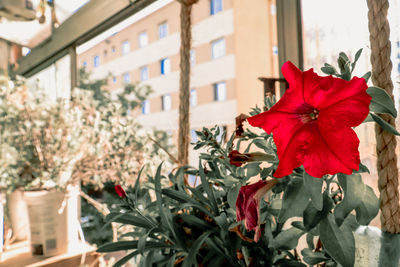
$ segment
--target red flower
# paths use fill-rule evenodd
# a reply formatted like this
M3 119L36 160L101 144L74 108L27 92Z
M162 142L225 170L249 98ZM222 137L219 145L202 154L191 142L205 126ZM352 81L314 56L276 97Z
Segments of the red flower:
M259 202L261 198L270 187L266 181L261 180L259 182L241 187L239 191L238 197L236 203L236 209L237 221L245 220L245 226L248 231L254 230L255 232L254 239L257 243L261 235L260 223L259 218Z
M118 197L124 198L126 197L126 193L122 187L120 186L122 185L116 185L114 189L115 189L116 193L120 196Z
M269 135L272 131L280 161L274 176L279 177L291 174L293 169L303 165L307 173L315 177L321 177L326 174L333 174L340 173L351 174L353 170L359 170L360 158L358 149L359 141L357 136L351 127L358 126L368 116L371 97L366 93L367 85L363 78L354 77L351 81L335 78L331 76L321 77L314 73L313 68L303 73L290 62L286 62L282 68L282 72L289 83L289 88L278 103L273 106L269 111L248 118L248 122L253 126L262 127Z

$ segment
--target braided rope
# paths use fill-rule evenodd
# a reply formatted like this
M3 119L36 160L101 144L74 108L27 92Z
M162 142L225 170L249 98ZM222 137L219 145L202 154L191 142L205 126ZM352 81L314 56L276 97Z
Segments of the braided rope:
M188 165L190 123L189 122L189 109L190 87L190 53L192 36L191 35L191 17L192 5L198 1L196 0L178 0L181 5L181 11L180 15L181 23L181 32L180 37L181 37L180 60L180 80L179 103L179 118L178 141L178 160L181 165Z
M394 135L384 130L377 124L375 129L377 145L376 146L377 155L378 185L380 192L380 202L382 229L387 232L392 233L400 233L400 213L398 183L398 178L397 157L395 152L396 146L396 139ZM391 47L389 39L390 30L387 15L389 5L387 0L367 0L369 10L368 14L371 48L372 80L374 85L384 89L393 99L393 84L391 80L391 76L392 64L390 59ZM395 120L391 116L385 115L379 115L386 121L395 127Z

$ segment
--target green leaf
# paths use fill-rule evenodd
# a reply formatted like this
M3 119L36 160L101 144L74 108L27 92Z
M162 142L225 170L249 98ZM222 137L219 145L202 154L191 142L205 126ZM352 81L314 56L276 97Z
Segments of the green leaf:
M210 184L208 182L206 178L206 176L204 172L203 166L201 165L201 161L199 161L199 175L201 179L201 185L204 191L207 195L209 200L210 200L211 206L212 209L215 214L219 215L219 212L216 200Z
M372 113L370 113L370 115L374 121L380 125L383 129L395 135L400 135L400 134L394 127L384 120L379 116L376 115Z
M367 92L372 98L371 102L369 107L371 112L372 111L376 113L387 114L388 114L395 118L397 117L397 112L394 103L392 99L387 93L386 91L380 88L376 87L368 87Z
M297 216L301 216L308 203L309 197L306 189L303 185L303 179L299 178L294 178L288 184L285 191L283 196L282 209L281 209L277 220L281 223L285 222L289 218Z
M344 220L352 210L354 210L360 203L364 193L364 184L362 181L360 174L344 175L346 174L338 174L339 185L343 188L344 193L344 197L342 201L335 207L334 214L337 222L340 226Z
M368 225L372 219L376 217L379 211L379 204L380 206L379 200L375 194L372 188L366 185L364 185L364 193L361 199L361 203L357 206L356 211L356 218L359 224L362 225Z
M134 215L130 213L129 213L110 212L106 217L106 221L115 222L123 224L127 224L147 229L150 229L154 227L154 224L150 223L151 219L150 218L146 218L139 214Z
M360 49L356 52L354 62L351 64L352 70L353 71L355 67L356 63L361 55L363 49L362 48Z
M161 219L162 226L169 230L169 231L172 236L173 240L170 240L174 242L179 242L180 240L177 235L173 226L172 216L170 212L170 210L166 209L163 207L163 203L161 185L161 171L162 165L161 163L157 169L155 177L155 185L156 201L158 209Z
M344 224L339 228L335 221L333 214L329 214L326 218L322 220L319 226L320 239L323 245L324 250L337 262L346 267L353 267L355 259L355 241L350 227L346 224Z
M295 227L293 227L279 233L272 241L269 245L269 247L271 247L275 249L281 249L288 250L293 249L297 246L298 242L298 240L304 233L305 232Z
M182 265L182 267L192 267L193 265L198 266L196 258L199 250L204 242L210 234L210 232L205 232L195 241L190 249L190 250Z
M111 252L123 250L127 250L136 249L138 244L138 241L134 240L136 241L121 241L109 243L105 244L101 246L97 249L97 252Z
M304 211L303 214L303 218L304 226L306 229L308 231L315 227L322 219L326 217L333 207L334 205L333 201L327 194L323 194L323 208L321 211L317 210L311 202L309 203L307 207Z
M359 165L359 169L360 170L356 171L354 169L353 174L358 173L370 173L369 169L364 164L360 163Z
M367 83L368 83L369 80L371 76L371 72L370 71L366 73L361 77L364 78Z
M260 169L259 167L260 163L254 162L255 163L251 163L247 164L246 169L247 170L246 173L246 177L248 178L258 175L260 173Z
M209 210L201 205L196 201L195 200L184 193L181 192L170 188L166 188L161 190L163 194L182 203L190 204L192 206L196 208L210 216L214 216L209 212Z
M314 252L310 249L308 248L306 248L302 250L301 253L303 255L303 259L307 264L311 265L315 265L321 262L328 260L328 258L324 256L324 254L320 252Z
M315 178L311 176L304 171L303 176L304 187L305 187L310 197L314 206L317 210L322 210L323 206L323 202L322 195L321 191L322 191L323 180L319 178Z
M236 201L239 193L240 187L239 185L233 185L229 190L227 196L227 200L229 204L230 207L235 210L236 208Z

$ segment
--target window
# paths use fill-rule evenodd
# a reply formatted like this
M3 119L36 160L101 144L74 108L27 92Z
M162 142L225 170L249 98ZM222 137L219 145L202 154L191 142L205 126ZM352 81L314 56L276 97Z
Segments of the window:
M139 47L141 48L147 45L148 45L148 36L146 31L142 32L139 35Z
M212 15L217 14L217 13L222 11L222 0L211 0L210 3L210 14Z
M146 114L150 113L150 102L148 100L144 100L142 103L142 114Z
M107 50L104 50L103 55L105 56L103 57L107 57L108 53Z
M122 44L122 55L125 55L129 53L130 51L130 45L129 41L124 41Z
M171 110L172 103L171 102L171 98L170 94L166 94L161 97L162 99L162 110L165 111Z
M111 49L112 53L115 53L116 51L115 45L114 47L113 45Z
M192 106L196 106L197 104L197 93L196 89L191 89L190 94L190 105Z
M193 129L191 129L191 141L192 143L196 143L198 141L198 137L196 131Z
M165 38L168 34L168 26L166 22L162 22L164 23L159 24L159 39Z
M87 67L87 61L84 61L82 64L83 67Z
M100 64L100 60L99 56L94 56L93 63L94 63L94 67L98 67Z
M219 58L225 56L225 40L223 39L218 39L220 40L213 41L211 45L212 47L212 58L214 59Z
M165 58L160 61L161 73L163 75L170 73L171 69L170 63L170 59L169 58Z
M196 55L195 50L191 50L190 53L190 60L191 66L194 66L196 63Z
M124 73L123 76L123 82L126 83L130 83L131 79L130 78L130 74L128 73Z
M222 101L226 100L227 95L226 94L226 83L224 82L221 82L214 84L214 100L217 101Z
M226 134L225 134L227 130L227 127L225 126L218 126L219 130L219 133L216 138L217 142L226 141Z
M112 82L115 84L117 81L117 79L114 75L112 78Z
M149 79L148 67L146 66L145 66L141 68L140 71L140 77L141 81L145 81Z

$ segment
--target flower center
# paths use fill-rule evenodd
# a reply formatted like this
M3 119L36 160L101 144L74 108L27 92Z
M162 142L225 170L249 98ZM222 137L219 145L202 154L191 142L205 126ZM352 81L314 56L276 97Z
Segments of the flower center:
M319 115L319 111L316 109L315 109L309 114L311 118L311 120L317 120Z
M312 109L310 113L308 112L302 113L304 114L299 114L300 119L305 125L305 123L309 123L317 120L319 116L319 111L316 109Z

